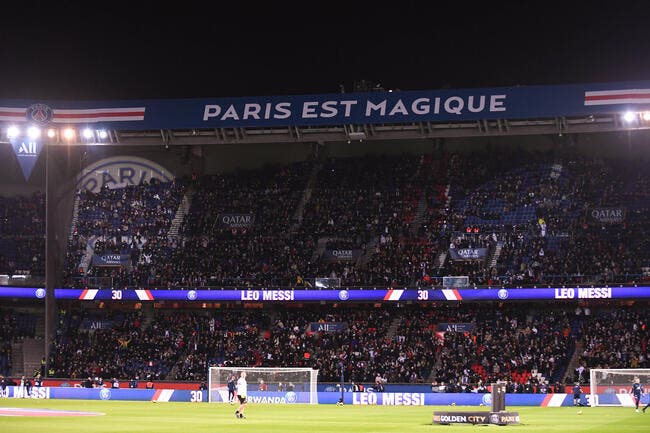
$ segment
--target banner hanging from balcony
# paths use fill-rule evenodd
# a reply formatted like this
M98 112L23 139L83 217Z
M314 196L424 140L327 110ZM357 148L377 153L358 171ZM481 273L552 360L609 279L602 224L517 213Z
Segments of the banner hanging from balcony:
M10 139L14 153L16 156L24 176L25 180L29 179L43 147L43 143L38 139L33 140L16 138L17 139Z
M109 101L64 101L0 100L0 123L28 123L42 125L82 124L105 128L129 130L243 128L366 124L393 124L423 122L461 122L497 119L555 118L561 116L588 116L593 114L637 112L650 109L650 81L485 88L340 93L282 96L261 96L200 98L169 100Z

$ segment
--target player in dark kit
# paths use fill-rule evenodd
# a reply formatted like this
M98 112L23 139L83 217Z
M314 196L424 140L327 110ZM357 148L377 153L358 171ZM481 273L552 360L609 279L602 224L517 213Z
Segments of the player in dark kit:
M639 378L635 378L631 390L631 394L633 395L635 403L635 411L639 413L639 405L641 398L641 397L644 393L643 385L641 383L640 385L640 380ZM645 413L645 408L643 410Z
M573 388L573 392L574 406L583 406L581 399L582 389L579 383L580 382L576 382Z
M230 404L234 404L236 397L236 388L235 375L231 376L228 382L227 381L228 393L228 400Z

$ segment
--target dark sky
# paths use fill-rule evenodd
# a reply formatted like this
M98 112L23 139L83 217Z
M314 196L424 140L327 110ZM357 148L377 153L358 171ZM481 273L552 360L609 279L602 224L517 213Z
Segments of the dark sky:
M354 82L363 79L381 83L384 87L406 90L546 84L561 84L650 79L650 1L611 2L526 2L484 1L475 6L472 2L425 2L392 1L386 8L373 1L361 7L357 2L302 2L290 7L274 1L272 7L239 1L235 7L220 1L172 1L172 7L154 1L108 2L77 2L53 1L12 2L11 11L4 10L0 31L0 98L53 99L128 99L276 95L338 92L340 83L350 92Z

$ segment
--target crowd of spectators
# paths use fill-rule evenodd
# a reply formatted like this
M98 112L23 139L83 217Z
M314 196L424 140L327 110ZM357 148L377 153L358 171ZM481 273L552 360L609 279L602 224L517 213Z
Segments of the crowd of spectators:
M10 275L19 274L40 276L44 275L45 263L44 257L45 247L45 196L40 191L28 196L0 196L0 274Z
M12 344L26 338L34 338L36 335L36 313L32 313L31 311L13 308L0 308L0 375L8 376L12 374Z
M368 304L343 307L307 305L302 308L277 307L260 309L177 310L129 311L86 308L61 309L50 364L50 376L76 379L95 378L148 381L173 380L206 381L209 366L288 367L310 367L319 369L319 382L339 382L342 367L346 380L371 387L379 376L382 383L400 383L431 384L433 392L483 392L489 383L508 381L509 392L550 392L573 379L568 368L574 349L580 347L577 359L583 384L587 382L590 368L648 368L647 307L616 307L603 305L573 310L569 306L490 304L443 304L438 305L396 305L379 307ZM3 341L11 341L24 326L17 326L16 315L3 310L1 317ZM336 330L318 331L311 324L344 324Z
M435 370L436 381L456 388L478 383L493 383L497 381L508 381L514 384L530 384L534 386L558 382L562 379L573 350L573 341L571 337L571 324L569 312L560 308L539 310L534 307L524 309L518 306L497 308L491 306L477 307L463 311L466 320L471 320L473 332L446 332L438 364Z
M79 216L68 248L63 284L80 287L92 285L130 286L308 286L315 277L339 277L343 286L397 286L438 284L444 275L468 275L472 284L494 286L634 283L648 278L649 180L644 170L644 162L595 157L564 150L551 152L511 149L495 152L488 149L468 154L440 152L422 155L373 155L302 162L164 183L156 182L119 189L104 189L98 193L79 191ZM0 274L24 273L44 274L44 194L36 193L29 197L0 197ZM128 264L118 267L104 267L82 262L89 248L96 254L109 253L129 256ZM188 187L192 190L190 211L180 227L180 236L168 236L171 222ZM479 260L453 260L446 250L466 247L487 248L487 254ZM592 209L621 210L621 219L606 221L592 217ZM333 258L325 252L342 247L354 251L353 258ZM252 217L244 224L223 223L224 214ZM467 231L480 236L462 237Z
M147 285L164 267L169 250L175 247L176 239L168 238L171 222L177 211L186 187L184 180L161 182L155 179L137 186L129 186L119 189L111 189L107 187L96 193L88 190L79 191L79 212L74 232L68 248L66 271L64 277L66 284L76 287L86 287L94 278L109 281L108 286L117 287ZM80 272L82 259L90 246L94 255L109 254L123 255L128 258L125 265L118 267L104 267L87 263L88 268Z
M167 316L160 316L147 325L144 324L141 312L70 310L61 309L59 315L59 320L50 363L54 376L75 378L98 377L139 378L143 380L159 380L165 378L179 359L179 355L191 341L194 330L192 316L180 314Z
M85 276L108 277L113 285L196 286L309 286L315 277L339 278L343 286L403 286L438 284L444 275L468 275L472 284L493 286L531 284L628 282L642 280L648 251L647 230L648 182L640 164L627 164L624 171L616 161L598 159L572 153L513 151L494 153L488 151L471 154L385 155L303 162L198 178L187 182L192 190L192 203L178 237L167 237L167 229L187 186L184 182L140 186L94 193L82 192L78 227L68 252L68 281L88 284L77 276L79 261L89 241L96 252L130 254L131 264L120 268L91 267ZM625 218L604 224L589 217L590 208L622 209ZM477 260L458 260L445 253L452 248L486 248L486 253ZM328 253L342 248L354 252L343 259Z
M579 357L578 365L588 368L650 368L650 363L648 356L648 321L650 317L650 309L644 308L608 309L597 310L585 318L583 330L584 342L583 350ZM585 372L582 376L585 380L589 373Z
M528 152L521 152L512 158L524 167L505 170L507 163L497 172L491 173L488 167L492 158L484 158L485 166L481 154L466 158L453 157L452 161L460 171L475 170L482 182L468 181L466 187L461 189L462 181L452 174L452 198L448 212L448 227L457 232L468 230L494 235L499 248L489 248L487 259L472 263L447 261L442 274L469 275L472 284L493 286L500 285L584 284L591 283L605 284L638 282L647 277L642 269L648 266L647 256L650 249L646 237L649 227L647 218L649 189L643 161L624 161L591 157L575 153L549 153L526 156ZM593 217L591 211L598 209L621 211L622 218L604 221ZM456 235L449 233L450 244L454 244ZM489 259L497 252L495 262Z

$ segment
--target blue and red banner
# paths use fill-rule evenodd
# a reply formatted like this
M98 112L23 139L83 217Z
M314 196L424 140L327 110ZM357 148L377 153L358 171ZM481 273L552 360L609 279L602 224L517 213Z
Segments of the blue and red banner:
M549 118L561 116L579 116L603 113L619 113L629 110L639 111L650 109L650 81L566 85L408 91L225 98L207 98L168 100L115 101L60 101L0 100L0 123L12 123L27 122L43 126L50 123L61 125L71 124L129 130L162 129L311 126L351 124L392 124L422 122L470 121L488 119L510 119Z
M360 289L300 290L286 289L234 290L182 289L71 289L61 288L55 289L55 298L73 300L113 300L156 301L171 300L175 301L259 302L366 302L416 301L420 302L459 301L499 301L544 300L611 299L625 299L650 298L650 285L637 287L598 287L580 288L576 287L538 288L507 288L463 289L429 289L415 288L393 289ZM0 288L0 297L44 299L45 295L45 288L4 286Z
M63 399L142 401L165 402L208 402L208 391L196 390L161 389L126 389L59 387L32 387L29 391L23 386L8 386L4 391L0 391L0 398ZM461 406L491 406L491 394L469 393L394 392L377 393L373 392L345 392L343 396L345 404L360 405L413 406L435 405L440 406L456 405ZM535 406L550 407L573 406L573 394L557 393L555 394L506 394L506 406ZM309 403L310 397L308 392L266 392L257 391L249 393L248 400L254 404L286 404ZM599 403L627 407L634 407L632 394L599 394L595 395ZM341 396L341 392L317 392L317 404L336 404ZM583 394L580 401L585 405L591 405L591 395ZM212 401L223 402L222 396L216 391ZM647 403L644 397L643 404Z

